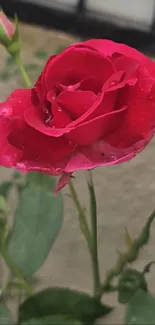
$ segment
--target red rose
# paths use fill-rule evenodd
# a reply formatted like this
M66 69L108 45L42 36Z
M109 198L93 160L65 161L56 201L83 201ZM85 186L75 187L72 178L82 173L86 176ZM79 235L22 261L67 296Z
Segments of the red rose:
M25 171L38 170L52 174L58 175L64 172L68 175L76 170L93 168L97 166L114 164L124 162L130 159L143 149L153 136L155 125L155 64L149 59L134 49L122 44L118 44L107 40L91 40L86 42L75 44L64 50L61 54L50 57L42 73L33 89L23 89L14 91L6 101L0 107L1 122L0 165L18 168Z

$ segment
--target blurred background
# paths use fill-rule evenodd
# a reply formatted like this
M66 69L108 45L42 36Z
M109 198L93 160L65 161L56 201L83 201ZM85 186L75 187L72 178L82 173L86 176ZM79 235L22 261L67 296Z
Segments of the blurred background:
M2 7L8 15L13 16L15 11L17 13L21 21L48 27L52 27L79 35L84 38L99 37L112 39L116 41L123 42L129 45L148 52L154 52L155 48L155 0L131 0L129 1L121 0L43 0L0 0L0 3Z

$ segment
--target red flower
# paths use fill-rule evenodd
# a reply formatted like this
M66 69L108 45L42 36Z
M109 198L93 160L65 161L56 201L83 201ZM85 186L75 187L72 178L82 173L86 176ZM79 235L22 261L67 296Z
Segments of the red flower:
M1 120L0 164L5 166L18 168L24 171L37 170L60 176L64 171L68 174L80 169L90 169L98 166L114 164L128 161L144 148L153 136L155 128L155 64L149 59L134 49L122 44L118 44L107 40L91 40L86 42L75 44L64 50L61 54L50 57L42 73L33 89L23 89L14 91L6 101L1 104L0 110ZM67 178L63 177L64 182L67 182Z

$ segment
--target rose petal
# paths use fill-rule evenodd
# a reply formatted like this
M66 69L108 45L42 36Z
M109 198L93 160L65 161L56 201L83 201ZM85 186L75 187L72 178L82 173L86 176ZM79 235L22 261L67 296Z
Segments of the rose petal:
M92 106L96 99L96 95L91 91L82 91L79 90L75 91L65 91L60 94L58 98L58 102L61 108L66 111L69 115L74 120L78 118L83 114L88 111L91 106Z
M126 106L123 106L122 108L116 111L111 112L98 117L90 121L84 123L78 126L73 130L69 133L68 138L72 141L82 146L83 145L87 145L91 144L102 137L106 136L109 133L114 131L116 127L118 128L120 123L124 117L125 112L126 110Z
M47 135L54 137L59 137L64 134L69 132L73 129L68 127L62 128L64 127L56 128L53 124L53 127L50 127L46 125L37 107L30 107L25 113L25 120L29 126L30 126L36 130L39 131L44 134Z
M49 91L55 84L60 83L70 85L74 84L80 80L90 76L102 81L104 83L115 71L115 70L110 60L102 55L94 51L90 51L87 49L82 48L82 49L72 47L67 49L57 56L49 65L46 70L45 77L46 87Z
M153 61L135 49L124 44L114 42L110 40L97 39L93 39L85 42L86 46L89 46L93 48L104 55L107 56L111 57L114 53L119 53L132 58L140 62L140 64L146 66L150 74L150 75L154 76L155 74L155 66Z
M55 196L58 192L59 191L66 186L69 182L71 178L71 174L70 173L66 173L66 172L62 174L58 182L55 190L54 192Z
M52 171L61 167L61 172L63 171L62 167L68 159L68 155L75 151L75 145L74 145L66 139L61 137L62 138L55 138L44 135L34 129L30 127L25 123L19 128L14 129L10 134L8 138L10 143L15 146L19 149L22 150L23 154L21 161L23 165L23 170L50 170ZM22 168L20 164L20 169Z
M31 98L32 92L31 94L31 89L20 89L13 91L9 97L8 96L7 100L2 103L0 103L0 116L11 118L9 119L18 118L23 119L24 113L26 109L32 105L31 102Z
M0 118L0 129L1 133L0 142L0 165L7 167L10 167L15 168L17 163L21 156L21 151L19 150L15 147L9 144L7 138L11 128L10 120L9 120L5 118Z
M124 103L129 103L124 117L119 128L115 129L113 133L109 133L109 134L105 140L113 146L120 148L126 148L131 146L139 140L147 138L148 135L153 129L155 125L155 97L154 93L155 85L155 80L148 78L147 72L143 69L138 69L138 80L134 88L125 87L120 90L119 101L119 105L124 105Z
M147 140L145 139L139 141L132 146L126 149L119 149L110 145L103 140L98 141L92 145L90 146L80 147L79 151L72 155L65 168L66 173L71 173L77 170L85 170L90 169L101 166L113 165L122 163L126 162L130 160L137 155L140 151L144 149L144 148L151 139L153 135L153 132L151 135L151 132L148 136Z

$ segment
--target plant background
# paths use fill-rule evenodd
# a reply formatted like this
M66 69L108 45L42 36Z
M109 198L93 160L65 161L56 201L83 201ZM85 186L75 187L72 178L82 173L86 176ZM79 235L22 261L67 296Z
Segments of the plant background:
M99 246L101 269L101 275L104 276L104 271L112 266L117 255L116 250L124 246L124 226L127 226L130 232L134 236L138 233L141 225L143 225L147 217L155 207L155 139L153 139L146 149L139 155L131 161L123 165L94 169L94 180L98 203L99 242ZM76 289L81 289L91 293L91 267L86 245L80 232L76 212L67 188L64 191L65 210L63 226L51 252L46 262L36 274L35 279L36 285L38 289L50 286L69 286ZM20 30L23 52L23 62L25 63L27 71L34 82L39 74L47 57L67 45L77 41L77 39L58 31L50 30L21 24ZM23 82L12 62L7 55L6 51L1 47L0 60L0 101L4 100L14 88L23 88ZM136 265L139 270L142 270L144 265L151 260L155 260L155 225L153 222L150 243L144 248ZM87 206L87 196L86 185L84 182L84 174L78 171L75 182L83 204ZM123 311L123 306L117 306L116 310L106 318L106 324L117 324L122 323ZM148 274L151 291L155 294L154 269L152 266L152 271ZM10 170L0 168L0 182L9 178L11 174ZM7 276L5 267L0 259L0 281L5 282ZM14 191L10 194L10 210L13 211L16 199ZM116 301L115 294L107 296L107 303L114 305ZM11 309L15 314L16 308L16 301L10 300ZM12 218L10 214L9 219L10 225L12 222Z

